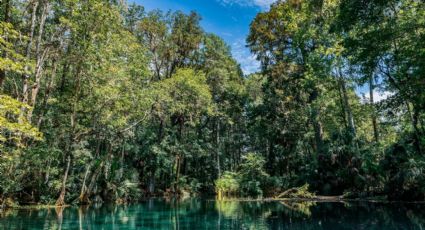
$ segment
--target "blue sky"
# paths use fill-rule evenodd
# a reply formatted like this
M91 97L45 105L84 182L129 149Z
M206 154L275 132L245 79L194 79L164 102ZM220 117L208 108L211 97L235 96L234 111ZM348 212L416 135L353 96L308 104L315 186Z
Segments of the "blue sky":
M174 11L179 10L187 13L191 11L196 11L201 15L202 19L201 24L205 31L216 34L221 37L231 46L233 56L240 64L245 74L249 74L258 70L259 64L246 46L245 41L249 31L249 27L250 23L258 12L265 11L274 0L133 0L137 3L144 6L146 10L159 9L165 11L171 10Z

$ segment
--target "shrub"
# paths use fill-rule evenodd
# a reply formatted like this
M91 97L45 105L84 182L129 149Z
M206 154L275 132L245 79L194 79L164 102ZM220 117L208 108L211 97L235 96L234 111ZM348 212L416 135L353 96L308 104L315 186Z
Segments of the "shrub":
M219 197L236 195L251 196L257 197L263 195L263 191L267 188L270 183L270 176L266 173L264 169L265 161L263 157L255 153L247 153L243 158L243 162L237 172L226 172L218 179L215 182L216 191Z
M235 195L239 192L240 184L240 176L238 173L225 171L223 174L220 178L215 181L215 183L216 191L220 199L223 195L228 196Z
M263 196L263 191L270 176L265 172L264 167L266 162L264 158L260 155L255 153L249 153L243 157L243 162L240 169L241 179L241 190L244 196Z

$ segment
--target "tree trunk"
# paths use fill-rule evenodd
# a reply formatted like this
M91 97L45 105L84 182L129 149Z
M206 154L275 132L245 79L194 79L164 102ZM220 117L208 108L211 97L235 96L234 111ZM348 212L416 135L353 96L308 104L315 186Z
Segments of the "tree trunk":
M62 187L60 195L56 202L56 206L64 206L65 204L66 185L66 184L70 167L71 160L70 155L68 155L67 160L67 164L63 179L62 183Z
M48 2L43 3L42 12L40 19L38 35L36 43L36 53L35 51L36 58L35 77L35 81L32 87L31 98L29 105L33 107L28 113L28 121L32 122L31 121L32 117L32 112L36 104L36 101L37 95L39 91L41 82L41 78L43 70L44 61L46 57L48 52L48 48L46 48L41 54L40 52L44 27L47 16L48 6Z
M275 169L274 171L275 165L275 155L274 144L275 142L273 137L272 137L267 141L268 147L268 160L267 164L269 172L270 175L273 176L275 175Z
M348 123L346 113L344 106L344 102L343 95L341 88L342 87L338 87L339 101L341 105L341 117L343 121L343 123L345 127L345 129L349 130L348 129L348 125L347 125Z
M3 83L6 77L6 73L5 70L1 69L0 72L0 92L2 92L2 89ZM4 56L3 57L4 59Z
M79 203L82 204L90 204L90 195L91 195L96 183L97 179L101 172L103 167L104 167L105 161L102 161L101 163L94 173L93 172L91 176L90 183L85 187L84 191L82 188L82 190L79 197Z
M149 183L148 190L151 195L154 194L155 190L155 183L156 185L155 176L155 170L152 170L151 173L149 180Z
M376 143L379 143L379 135L377 119L376 114L376 109L374 103L374 98L373 94L374 92L373 75L371 74L369 78L369 102L371 106L372 110L372 116L371 116L373 128L374 134L374 138Z
M29 39L26 50L26 57L28 61L31 57L31 50L33 42L34 32L36 24L36 14L39 3L38 1L34 1L36 2L32 3L32 7L31 22ZM23 89L22 102L24 103L28 103L28 93L29 95L28 86L28 81L30 77L27 72L26 74L25 72L23 75ZM29 66L25 66L25 68L26 72L29 71Z
M48 108L47 107L47 102L50 97L50 94L53 87L54 81L56 76L57 64L56 60L53 60L53 64L52 73L50 80L46 87L43 100L40 111L41 111L41 115L40 113L37 124L37 128L40 129L42 123L44 118L44 116L47 112Z
M79 198L80 204L85 204L83 203L87 200L85 199L86 197L86 193L87 189L86 182L88 176L90 172L90 167L91 169L90 163L87 167L84 177Z
M179 184L180 172L181 159L180 155L177 155L176 158L176 168L174 188L174 193L178 193L179 189L178 182Z
M406 102L405 103L407 110L408 113L410 117L411 123L413 130L413 145L416 151L421 154L422 153L422 149L420 141L420 136L421 138L420 131L418 125L418 117L419 115L414 106L413 108L413 112L410 105L410 103Z
M66 188L66 180L67 178L70 165L70 161L72 152L72 146L75 139L76 120L77 108L78 97L80 88L80 74L81 62L76 72L76 86L74 90L74 99L72 111L70 118L71 133L69 137L69 141L66 153L68 154L68 160L67 167L64 178L64 182L62 185L62 190L60 195L56 203L57 207L65 204L64 200Z
M420 129L419 126L419 113L418 109L414 108L413 107L412 119L412 123L414 130L414 145L418 153L422 154L424 153L422 147L421 138L422 134Z
M45 177L45 181L44 184L48 184L50 175L51 161L49 158L47 170Z
M180 152L176 156L176 162L175 187L175 193L178 193L179 191L178 183L179 183L181 167L181 162L183 161L183 157ZM183 116L180 116L176 119L178 119L178 139L180 143L181 144L182 144L183 136L183 132L184 120Z
M5 22L9 22L9 18L10 6L10 0L5 0L3 1L4 7L4 16L3 21Z
M220 123L219 119L217 119L216 136L216 155L217 171L218 179L221 175L220 156Z
M346 114L347 118L349 131L351 135L351 139L354 139L356 135L355 124L353 115L350 104L349 105L349 100L347 91L346 84L344 77L342 75L341 70L339 70L339 82L341 90L343 97L343 104L344 110Z
M318 97L319 93L317 89L315 88L311 94L310 93L309 102L311 107L310 110L310 120L313 126L314 130L315 143L316 151L318 157L322 156L325 152L323 140L323 133L322 126L319 120L320 110L315 104L314 106L314 102Z
M120 168L118 172L118 180L121 180L122 176L123 178L124 170L124 152L125 154L124 142L123 142L121 150L120 164Z

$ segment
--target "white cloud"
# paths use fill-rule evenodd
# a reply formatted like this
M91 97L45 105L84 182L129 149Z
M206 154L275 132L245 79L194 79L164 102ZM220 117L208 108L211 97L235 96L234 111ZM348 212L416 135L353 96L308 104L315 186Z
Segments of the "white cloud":
M216 0L219 2L224 5L233 5L250 6L255 6L259 7L263 9L268 9L271 4L277 1L275 0Z
M242 70L245 74L250 74L259 71L260 67L260 63L256 60L256 56L252 54L249 50L245 45L244 39L240 39L232 44L231 46L232 52L233 57L240 63Z
M376 91L376 89L373 93L373 98L375 103L378 102L382 101L393 95L395 94L389 91L382 91L384 92ZM368 103L370 98L369 93L368 93L363 94L364 99L368 101L365 101Z
M254 0L254 2L253 0L254 4L263 8L267 8L270 7L271 4L277 1L275 0Z

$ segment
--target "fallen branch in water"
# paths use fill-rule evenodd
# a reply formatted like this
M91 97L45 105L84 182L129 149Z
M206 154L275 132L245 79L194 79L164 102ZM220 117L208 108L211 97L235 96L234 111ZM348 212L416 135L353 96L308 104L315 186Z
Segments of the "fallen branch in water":
M297 187L289 189L280 194L276 197L277 199L286 198L302 198L313 199L317 198L316 194L308 191L309 187L308 183L300 187Z

